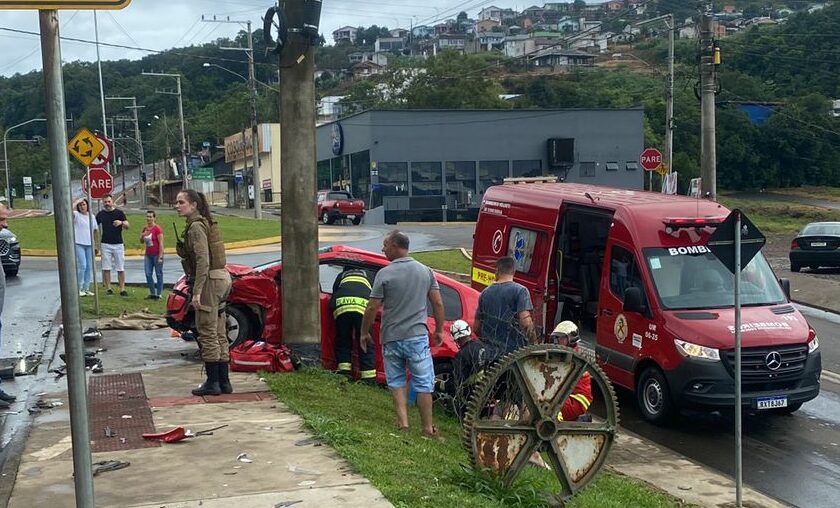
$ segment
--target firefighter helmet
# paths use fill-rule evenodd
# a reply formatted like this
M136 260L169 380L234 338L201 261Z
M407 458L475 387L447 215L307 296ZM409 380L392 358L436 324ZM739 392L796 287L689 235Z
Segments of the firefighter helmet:
M452 336L454 340L458 341L459 340L467 339L471 336L472 332L469 325L466 321L458 319L451 325L450 330Z
M555 328L551 334L552 337L563 337L568 338L568 347L575 347L579 341L579 331L577 325L571 321L567 320L559 323Z

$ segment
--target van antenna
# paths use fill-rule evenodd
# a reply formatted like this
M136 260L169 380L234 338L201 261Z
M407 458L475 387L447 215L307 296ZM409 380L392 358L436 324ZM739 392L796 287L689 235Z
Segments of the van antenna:
M585 197L586 197L591 200L593 204L595 203L595 199L593 197L589 192L586 192L584 193Z

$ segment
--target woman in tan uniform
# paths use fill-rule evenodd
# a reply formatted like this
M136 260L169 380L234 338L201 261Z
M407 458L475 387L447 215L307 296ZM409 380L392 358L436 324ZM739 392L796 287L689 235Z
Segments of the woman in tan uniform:
M183 240L176 243L177 253L182 259L182 265L191 282L192 296L192 305L195 310L199 346L207 377L204 383L191 392L196 396L215 395L233 392L228 373L229 354L224 306L231 287L230 275L225 268L226 261L223 240L217 223L213 220L206 198L202 193L190 189L179 192L176 201L176 209L179 215L186 218L186 227Z

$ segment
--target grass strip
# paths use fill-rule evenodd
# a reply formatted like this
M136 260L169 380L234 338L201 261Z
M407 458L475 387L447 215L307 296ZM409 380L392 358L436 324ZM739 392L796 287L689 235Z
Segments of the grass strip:
M55 218L51 216L36 217L15 219L10 222L9 226L19 239L22 249L56 250L55 235ZM280 235L280 223L275 220L260 220L248 218L214 215L220 225L225 243L274 237ZM131 227L122 234L127 249L142 248L139 237L145 222L145 215L137 214L126 214ZM176 224L179 233L183 234L185 223L184 219L170 214L165 215L159 214L158 222L164 233L164 243L167 248L174 247L174 243L172 223Z
M788 202L733 198L721 195L718 200L729 209L740 208L761 231L767 233L785 233L796 234L802 227L811 222L822 221L840 221L840 210L836 210L825 208Z
M164 315L166 308L166 298L169 294L168 288L164 287L164 296L159 300L148 300L144 298L150 294L147 286L126 286L129 297L123 297L118 294L118 286L113 283L114 295L107 295L103 287L99 286L99 302L100 318L109 318L121 316L123 312L138 312L144 309L153 314ZM80 303L82 319L97 319L94 310L94 296L80 297Z
M460 249L453 249L449 250L444 250L417 252L410 254L414 259L436 270L440 270L458 273L470 273L471 262L461 253Z
M397 507L528 507L545 506L540 494L546 486L555 484L550 472L528 467L510 488L503 486L496 479L474 472L461 442L461 427L458 420L436 410L435 421L444 438L439 441L421 438L419 419L416 408L410 408L411 432L397 432L390 394L385 389L347 382L343 377L316 368L307 368L292 374L267 375L267 383L277 398L302 417L307 427L322 441L333 448L359 473L365 476ZM568 503L568 507L613 507L642 506L655 508L681 506L677 500L628 478L605 471L582 493Z

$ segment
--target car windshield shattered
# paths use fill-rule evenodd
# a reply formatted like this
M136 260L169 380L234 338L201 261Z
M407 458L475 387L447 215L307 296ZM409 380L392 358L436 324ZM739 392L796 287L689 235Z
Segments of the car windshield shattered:
M666 309L698 309L725 308L734 306L734 277L723 264L706 248L691 249L677 248L649 248L644 250L646 260L660 301ZM779 304L786 301L784 294L765 258L759 252L742 271L741 282L741 304L747 306Z

